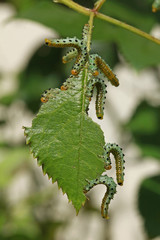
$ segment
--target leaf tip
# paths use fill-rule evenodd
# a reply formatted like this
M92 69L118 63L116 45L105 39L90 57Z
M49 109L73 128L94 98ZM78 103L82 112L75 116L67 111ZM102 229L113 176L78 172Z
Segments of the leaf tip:
M79 210L76 210L76 216L78 216L79 212Z
M55 182L55 181L52 177L52 184L56 183Z
M30 128L28 127L22 126L22 129L24 129L24 135L27 135L29 131Z

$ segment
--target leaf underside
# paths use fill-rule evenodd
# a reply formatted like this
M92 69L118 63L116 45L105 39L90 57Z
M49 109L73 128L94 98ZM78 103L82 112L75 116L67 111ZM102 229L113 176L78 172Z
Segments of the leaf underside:
M84 104L82 100L84 96L82 89L78 91L72 91L68 89L67 91L61 91L57 96L41 106L40 110L35 119L33 119L32 126L31 128L25 128L25 134L27 138L27 144L29 144L34 157L37 158L38 162L42 166L44 173L47 173L50 178L52 178L53 182L57 181L59 187L62 188L62 191L67 194L69 200L71 200L77 212L78 212L81 207L84 203L86 198L83 192L83 189L86 184L86 179L94 179L103 172L104 167L102 155L103 154L104 138L103 133L98 124L94 123L90 117L82 110Z

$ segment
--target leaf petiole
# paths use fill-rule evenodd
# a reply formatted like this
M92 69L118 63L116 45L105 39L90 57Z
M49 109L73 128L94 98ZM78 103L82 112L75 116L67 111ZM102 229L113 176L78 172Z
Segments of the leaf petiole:
M106 0L98 0L94 5L94 9L95 11L99 11L102 6Z

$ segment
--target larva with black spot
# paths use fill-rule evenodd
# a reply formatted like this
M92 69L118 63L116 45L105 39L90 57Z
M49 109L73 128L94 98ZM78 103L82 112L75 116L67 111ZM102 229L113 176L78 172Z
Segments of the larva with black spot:
M56 96L60 91L60 89L56 88L55 89L51 88L49 88L49 89L44 91L44 92L41 96L41 102L44 103L49 102L47 101L51 98L55 98Z
M108 170L111 168L111 162L110 153L112 153L115 159L116 167L116 173L117 179L117 183L122 186L123 185L124 177L124 161L125 163L124 159L124 155L122 151L122 147L121 149L117 144L113 143L114 144L108 143L107 143L104 148L104 155L105 165L105 169Z
M88 181L87 179L88 184L86 185L84 189L84 193L86 193L92 189L95 186L99 184L104 184L107 188L107 190L103 198L101 206L101 213L103 218L108 219L108 210L111 199L113 199L114 195L116 192L116 186L117 186L113 179L114 178L109 177L106 175L102 176L99 177L99 178L92 180Z
M50 46L51 47L58 47L62 48L67 47L72 47L77 49L77 55L75 63L71 71L71 74L76 76L77 75L78 75L80 71L84 66L86 63L88 59L88 54L86 44L83 45L84 40L80 40L76 38L65 38L67 39L52 40L46 39L45 41L46 45ZM73 56L72 54L72 58L69 53L69 55L63 57L62 61L64 62L64 63L68 61L68 58L71 58L72 60Z
M74 38L58 39L54 39L48 40L50 39L45 39L45 44L50 47L63 48L67 47L71 47L76 48L79 53L81 52L81 40L80 40L75 37Z
M98 76L99 74L99 70L95 60L97 58L95 57L99 55L96 54L93 54L89 56L89 69L91 72L93 76Z
M52 39L54 40L45 39L45 42L47 46L59 48L71 47L76 48L78 53L76 58L76 62L73 69L72 68L71 72L73 75L77 75L81 69L82 67L80 65L81 58L82 52L82 40L80 40L76 38L67 38L65 39ZM62 61L65 62L65 58L66 57L62 58Z
M92 97L93 93L94 87L96 87L96 92L97 90L96 97L96 105L95 103L96 110L96 114L98 119L103 119L104 111L104 107L106 95L107 91L106 90L107 85L103 82L105 81L95 77L93 79L93 76L89 82L88 81L87 88L87 96Z
M61 87L61 91L65 91L69 88L67 86L63 85Z
M105 97L106 91L107 93L106 89L106 85L99 82L98 81L95 85L97 90L96 99L96 114L98 119L103 119L104 111Z
M63 63L67 63L74 59L75 58L77 58L78 54L78 53L77 49L74 48L72 49L63 56L62 61Z
M88 38L89 30L89 24L85 24L83 29L82 34L83 45L87 45Z
M87 45L88 36L89 30L89 24L85 24L82 32L82 39L80 43L81 45L81 52L78 51L78 52L77 56L76 61L71 71L71 74L75 76L78 75L81 70L85 65L88 60L89 53L88 53L86 45ZM67 56L69 59L72 54L70 56L70 54Z
M88 60L89 54L88 50L87 49L87 43L89 31L89 25L87 24L85 24L83 30L82 34L81 47L81 51L78 55L75 63L71 71L72 75L78 75L80 71L86 64Z
M111 83L113 85L116 87L119 86L119 81L118 79L111 69L108 64L106 64L104 60L99 56L97 54L93 54L95 55L92 55L92 62L89 64L92 64L92 68L94 69L95 69L94 72L99 71L97 70L99 68ZM93 68L93 65L95 62L96 66ZM96 74L98 75L97 72ZM97 65L97 69L96 68Z
M85 65L88 59L88 55L87 48L86 46L83 46L81 47L82 51L80 54L79 53L76 59L76 61L71 71L71 74L76 76L77 75L78 75L81 70Z
M72 49L67 53L66 54L63 58L63 63L65 63L69 62L78 56L78 52L77 49L74 48ZM88 35L87 37L89 29L89 25L87 24L85 24L82 32L82 37L81 46L86 44L87 43ZM83 48L82 49L83 51Z

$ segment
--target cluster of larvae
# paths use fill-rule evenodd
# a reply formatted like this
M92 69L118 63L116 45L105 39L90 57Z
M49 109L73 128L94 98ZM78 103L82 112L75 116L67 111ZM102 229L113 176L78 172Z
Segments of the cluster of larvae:
M82 73L86 71L87 80L87 84L85 92L88 101L85 110L87 114L89 102L93 94L94 87L96 87L97 92L96 99L96 114L98 119L103 119L105 98L106 98L106 86L105 81L108 80L112 85L116 87L119 85L119 81L116 76L106 62L97 54L90 54L87 47L89 31L89 26L87 23L84 27L82 35L82 40L75 37L71 38L61 39L45 40L45 44L50 47L62 48L69 47L72 49L62 58L62 63L67 63L74 59L75 59L75 63L71 71L71 75L63 84L60 89L53 89L51 88L43 93L41 97L41 102L43 103L47 102L51 98L56 98L56 95L61 91L67 91L69 88L74 90L76 82L81 81ZM124 179L124 155L121 148L116 144L107 143L104 147L104 152L103 156L101 156L104 160L104 167L107 171L111 169L111 161L110 154L113 154L116 164L116 171L117 183L122 186ZM99 184L103 184L108 188L102 201L101 210L102 216L108 220L108 208L111 200L116 192L116 186L117 186L112 177L108 177L107 175L102 175L93 180L86 180L87 184L84 188L84 193L86 193L96 185Z

